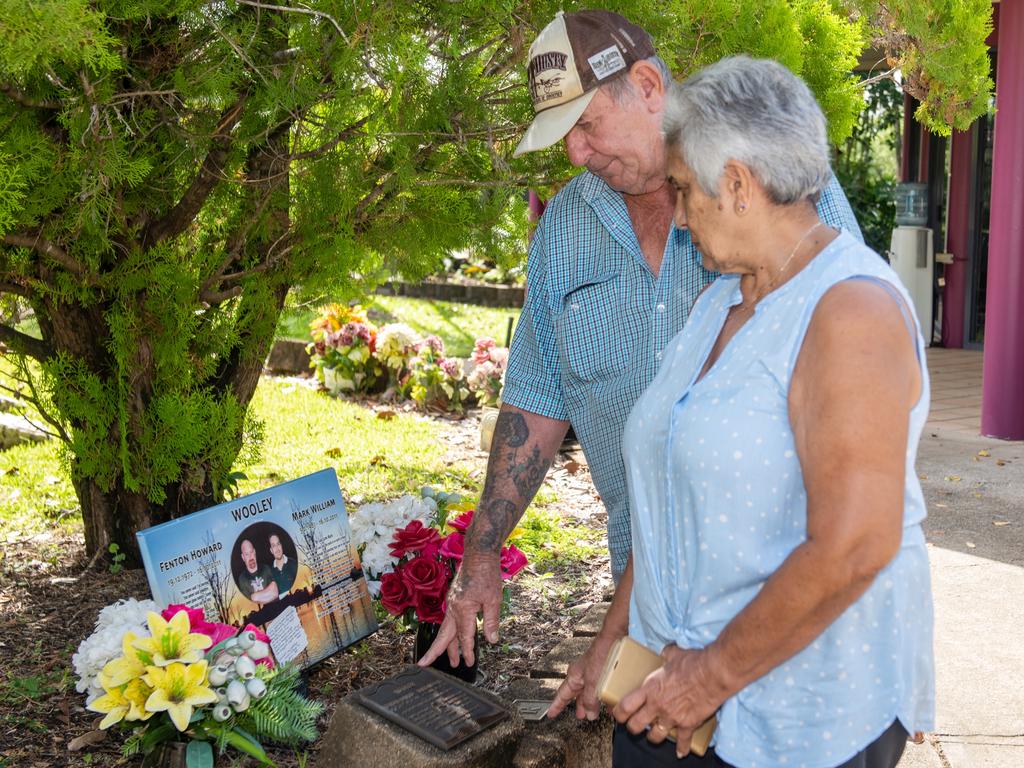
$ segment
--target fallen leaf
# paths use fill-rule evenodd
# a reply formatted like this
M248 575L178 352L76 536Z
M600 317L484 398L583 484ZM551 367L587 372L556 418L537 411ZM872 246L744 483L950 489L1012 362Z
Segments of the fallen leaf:
M325 455L332 458L338 458L342 456L343 452L341 448L337 447L333 447L325 450Z
M569 460L562 466L568 473L572 474L576 474L579 470L581 466L579 463L573 460Z
M989 450L985 449L981 449L983 450L978 451L977 455L980 457L988 457L991 455Z
M995 520L997 521L993 521L993 525L998 527L1005 526L1010 524L1010 521L1000 520Z
M385 456L381 454L377 454L371 458L369 464L372 466L387 466L387 460Z
M976 548L976 544L973 542L968 541L966 542L965 542L967 547L972 549Z
M919 475L919 477L920 480L927 480L928 478L928 476L924 474Z
M960 482L962 478L960 476L954 475L949 475L944 477L945 480L951 482Z
M1006 462L1002 460L998 460L994 463L996 463L996 465L1001 467L1006 465L1007 462Z
M377 418L381 420L388 421L394 419L397 415L395 411L391 410L382 410L377 413Z
M948 508L948 505L940 503L937 503L933 505L937 508Z
M106 731L100 730L94 730L81 735L72 740L68 744L68 751L79 751L87 747L97 745L106 739Z

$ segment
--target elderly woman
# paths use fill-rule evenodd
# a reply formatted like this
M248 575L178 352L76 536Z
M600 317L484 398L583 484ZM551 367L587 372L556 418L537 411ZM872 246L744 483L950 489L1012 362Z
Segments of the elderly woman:
M921 525L926 510L913 463L929 400L924 345L908 295L894 273L866 246L820 222L814 203L830 176L825 119L806 85L778 63L733 56L698 73L671 93L665 117L669 181L677 191L676 225L688 228L708 268L722 274L696 301L684 331L668 347L659 374L631 412L624 439L633 528L633 555L605 625L622 622L626 606L630 636L664 656L665 664L615 708L614 765L782 766L888 768L897 764L909 733L933 728L932 610L927 556ZM682 762L692 730L714 713L719 719L712 752ZM553 712L584 687L578 669L563 686ZM674 728L679 741L665 741Z

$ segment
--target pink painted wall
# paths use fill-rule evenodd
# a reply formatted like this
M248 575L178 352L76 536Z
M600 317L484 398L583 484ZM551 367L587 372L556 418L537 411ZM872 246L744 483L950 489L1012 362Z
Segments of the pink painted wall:
M1024 439L1024 0L1003 0L999 10L997 84L991 214L990 224L983 380L982 433L994 437L1018 440Z

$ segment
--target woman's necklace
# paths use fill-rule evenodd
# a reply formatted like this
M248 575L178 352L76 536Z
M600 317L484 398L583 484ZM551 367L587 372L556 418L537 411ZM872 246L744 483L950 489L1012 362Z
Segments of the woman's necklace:
M765 290L751 302L742 301L738 306L738 311L744 311L753 312L757 305L767 294L771 292L787 267L793 259L802 243L819 227L825 224L819 220L806 231L796 243L790 253L772 279Z

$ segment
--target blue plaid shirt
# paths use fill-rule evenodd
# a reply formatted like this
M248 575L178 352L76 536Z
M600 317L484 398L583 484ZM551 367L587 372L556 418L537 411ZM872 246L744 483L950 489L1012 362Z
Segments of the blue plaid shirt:
M586 456L596 488L608 510L608 538L613 574L616 581L626 566L631 545L630 514L621 447L624 424L636 400L655 377L665 345L681 330L696 296L717 275L704 269L687 230L671 229L658 276L653 275L645 260L622 196L596 176L584 170L551 200L538 226L529 252L526 303L513 339L502 399L506 404L553 419L570 421ZM839 183L834 178L821 197L819 212L824 222L863 237Z

